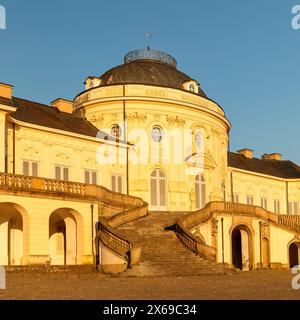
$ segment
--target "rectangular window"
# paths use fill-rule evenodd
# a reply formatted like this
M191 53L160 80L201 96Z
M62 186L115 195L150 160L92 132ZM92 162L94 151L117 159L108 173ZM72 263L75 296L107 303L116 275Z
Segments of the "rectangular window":
M97 173L96 171L86 170L85 171L85 183L88 184L92 184L97 185Z
M37 177L38 175L38 164L37 162L29 161L23 161L23 175L28 176L32 176Z
M60 180L69 181L69 168L67 167L59 166L55 166L55 178L56 180Z
M254 205L254 200L253 196L248 195L247 198L247 204L250 205Z
M267 198L263 198L265 197L261 198L261 207L266 210L267 210L267 201L268 203Z
M280 200L274 200L274 212L278 214L280 214Z
M239 195L237 194L233 194L233 199L232 199L234 203L239 203Z
M111 190L119 193L122 193L122 177L117 175L112 175L111 178Z
M298 215L299 214L299 210L298 201L292 201L288 203L289 210L288 214L294 215Z

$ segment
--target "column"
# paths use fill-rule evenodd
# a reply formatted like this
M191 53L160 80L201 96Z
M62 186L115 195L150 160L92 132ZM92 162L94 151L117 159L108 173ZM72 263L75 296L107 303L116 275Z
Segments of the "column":
M2 223L0 225L0 265L8 265L8 221L6 221Z
M6 146L6 120L5 122L6 116L5 118L6 113L2 111L0 111L0 172L5 172L5 164Z

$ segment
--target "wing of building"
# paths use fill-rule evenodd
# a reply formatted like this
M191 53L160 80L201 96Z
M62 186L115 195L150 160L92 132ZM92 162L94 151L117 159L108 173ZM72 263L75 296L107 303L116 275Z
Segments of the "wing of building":
M282 160L280 153L266 153L260 158L253 157L253 151L248 149L228 153L228 138L231 125L223 109L205 94L196 80L178 70L176 60L168 54L148 49L133 50L125 56L124 63L98 76L88 76L84 82L85 88L71 101L59 98L47 105L15 97L12 86L0 82L0 265L50 264L55 265L100 263L105 270L118 272L139 261L140 253L118 228L154 212L157 217L183 212L175 221L177 236L190 250L222 265L246 270L264 267L289 267L298 263L299 231L300 167L291 161Z

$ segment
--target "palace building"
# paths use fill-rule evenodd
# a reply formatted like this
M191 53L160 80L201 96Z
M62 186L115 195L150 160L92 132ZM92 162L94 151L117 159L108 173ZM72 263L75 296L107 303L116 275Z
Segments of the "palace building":
M103 271L118 273L132 267L132 271L143 263L151 266L151 248L156 251L154 244L168 247L167 243L159 242L159 238L170 232L176 237L171 240L184 248L186 254L204 260L218 267L251 270L259 268L288 268L298 264L300 227L299 211L300 189L300 167L291 161L282 160L279 153L267 153L258 158L253 157L253 151L248 149L228 152L228 139L231 126L222 107L205 94L196 80L178 70L176 60L168 54L149 49L131 51L124 57L124 63L109 70L100 76L90 76L85 79L83 91L71 101L61 98L54 100L50 106L14 97L12 85L0 83L0 265L68 265L100 263ZM161 251L160 260L167 259L172 249ZM153 230L160 220L162 224L160 230ZM156 236L151 240L151 231ZM147 233L147 241L142 237Z

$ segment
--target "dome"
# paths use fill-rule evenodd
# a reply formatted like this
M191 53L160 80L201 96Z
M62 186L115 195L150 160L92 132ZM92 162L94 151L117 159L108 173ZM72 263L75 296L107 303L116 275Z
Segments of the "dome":
M100 86L114 85L119 84L140 84L160 86L184 90L185 88L184 84L192 82L198 85L195 81L187 75L177 70L177 61L171 56L163 52L147 49L142 49L129 52L124 59L124 64L120 65L109 70L99 77L101 81ZM205 93L200 88L194 91L194 93L206 98Z

